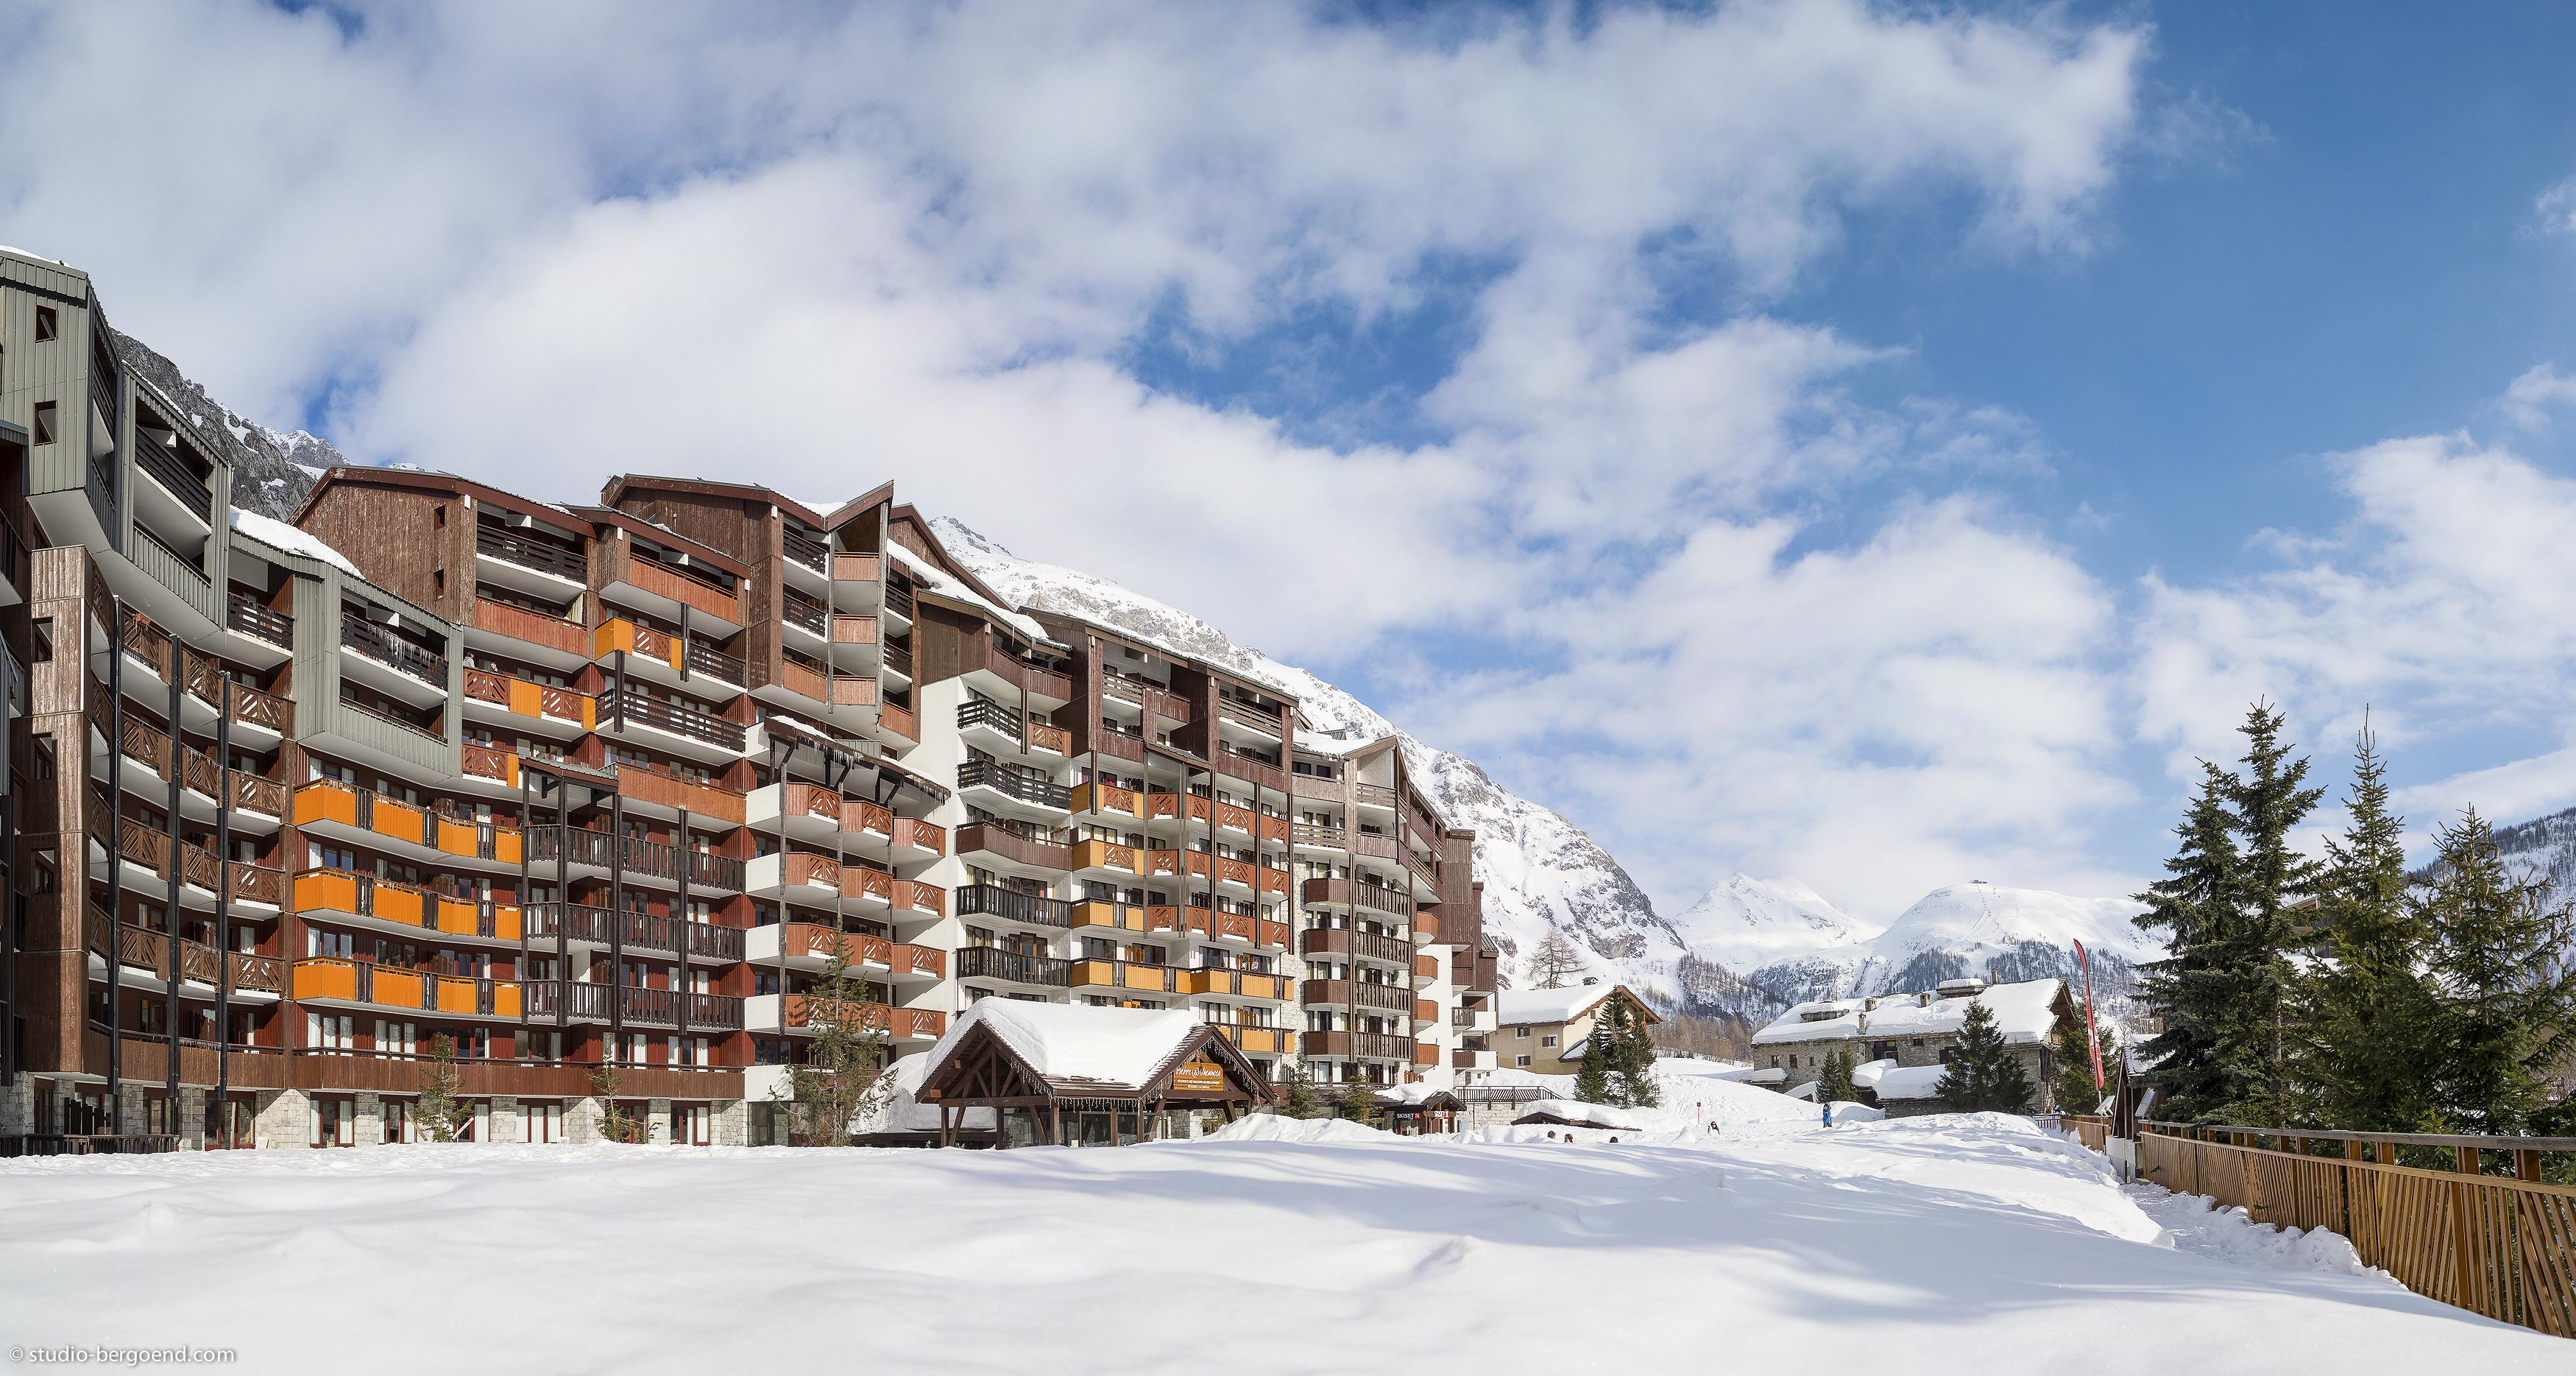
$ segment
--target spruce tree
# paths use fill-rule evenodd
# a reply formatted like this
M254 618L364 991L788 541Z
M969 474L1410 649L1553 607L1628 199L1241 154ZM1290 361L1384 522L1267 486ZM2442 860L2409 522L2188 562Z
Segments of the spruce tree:
M2431 967L2437 1003L2434 1036L2425 1049L2434 1060L2436 1108L2451 1132L2498 1135L2551 1134L2569 1127L2570 1105L2553 1085L2576 1052L2576 964L2566 953L2576 930L2568 907L2543 908L2544 888L2529 876L2507 872L2487 823L2471 807L2457 824L2436 829L2438 852L2434 884L2418 899L2417 912L2431 934Z
M1659 1106L1660 1093L1655 1074L1656 1058L1651 1034L1644 1014L1627 1007L1625 995L1613 994L1608 1002L1621 1008L1620 1017L1624 1027L1612 1046L1613 1091L1620 1106L1646 1108Z
M604 1059L590 1076L592 1096L601 1102L602 1111L596 1130L601 1141L625 1144L641 1143L647 1139L646 1125L625 1109L622 1103L622 1078L611 1061Z
M2027 1114L2033 1089L2019 1057L2012 1052L1991 1012L1982 1001L1971 1004L1960 1029L1960 1040L1948 1068L1936 1086L1936 1093L1950 1108L1960 1111L1990 1111Z
M1858 1099L1853 1077L1854 1065L1850 1050L1838 1047L1825 1055L1817 1083L1816 1097L1821 1103L1854 1102Z
M1283 1077L1284 1102L1280 1110L1281 1115L1293 1119L1312 1119L1328 1116L1329 1110L1322 1094L1301 1062L1290 1066Z
M1341 1084L1333 1100L1334 1111L1343 1119L1364 1126L1374 1126L1383 1109L1374 1086L1362 1079L1351 1079Z
M2229 798L2239 789L2235 776L2204 761L2202 787L2175 832L2181 844L2165 865L2167 877L2134 897L2149 909L2134 920L2140 928L2161 935L2169 948L2166 958L2143 965L2139 996L2161 1021L2161 1030L2139 1048L2152 1079L2163 1094L2162 1115L2192 1121L2216 1110L2227 1099L2219 1052L2219 1028L2230 992L2216 957L2236 917L2239 859Z
M451 1036L441 1033L431 1039L428 1060L424 1063L420 1093L411 1111L423 1136L433 1142L453 1142L472 1115L471 1105L457 1096L461 1080L455 1059L455 1042Z
M2240 1123L2263 1125L2294 1123L2308 1115L2292 1063L2292 989L2299 973L2292 957L2299 944L2290 905L2316 891L2320 867L2293 849L2291 835L2321 799L2323 788L2304 786L2309 763L2279 739L2283 721L2280 711L2257 701L2238 730L2248 740L2241 771L2229 800L2238 839L2238 901L2233 921L2225 926L2214 957L2226 994L2216 1040L2226 1094L2218 1113Z
M2332 1129L2351 1131L2422 1131L2433 1122L2434 1065L2425 1050L2436 1020L2434 992L2426 968L2430 936L2420 908L2409 898L2402 819L2393 814L2373 734L2365 723L2357 742L2353 782L2347 798L2349 821L2341 838L2326 841L2327 861L2318 890L2318 969L2303 989L2302 1077L2312 1088L2317 1122Z
M1585 1042L1585 1048L1575 1080L1574 1097L1583 1103L1610 1104L1613 1091L1612 1076L1613 1057L1612 1044L1614 1028L1624 1027L1624 1010L1614 997L1597 1018Z
M2059 1113L2091 1113L2111 1091L2120 1063L2120 1040L2105 1027L2094 1033L2094 1050L2084 1046L2084 1023L2070 1023L2052 1034L2058 1071L2050 1082L2050 1098L2056 1098ZM2091 1060L2095 1050L2102 1054L2102 1082L2095 1086Z

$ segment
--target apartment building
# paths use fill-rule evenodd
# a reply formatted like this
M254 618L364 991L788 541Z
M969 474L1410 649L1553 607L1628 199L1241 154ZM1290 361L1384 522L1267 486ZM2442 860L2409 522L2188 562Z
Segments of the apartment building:
M1253 679L1096 624L1015 608L955 560L889 485L823 509L753 486L631 474L609 482L596 505L545 503L455 475L347 466L324 475L289 525L231 509L227 464L182 408L119 368L89 279L64 265L0 253L0 645L8 657L10 757L0 814L12 907L0 944L0 1151L8 1140L118 1133L193 1146L335 1146L406 1140L431 1042L452 1038L480 1141L586 1140L613 1103L667 1142L775 1141L787 1067L807 1054L811 987L836 952L861 971L897 1054L926 1048L979 998L1188 1009L1274 1076L1300 1058L1323 1078L1438 1082L1488 1064L1493 955L1482 943L1470 834L1445 825L1390 742L1342 743L1302 729L1297 704Z

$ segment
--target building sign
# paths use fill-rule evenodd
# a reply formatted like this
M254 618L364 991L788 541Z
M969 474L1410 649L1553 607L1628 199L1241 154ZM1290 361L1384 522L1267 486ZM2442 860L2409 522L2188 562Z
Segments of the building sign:
M1171 1082L1171 1093L1221 1094L1227 1086L1223 1068L1215 1062L1203 1059L1196 1059L1183 1064L1175 1070Z

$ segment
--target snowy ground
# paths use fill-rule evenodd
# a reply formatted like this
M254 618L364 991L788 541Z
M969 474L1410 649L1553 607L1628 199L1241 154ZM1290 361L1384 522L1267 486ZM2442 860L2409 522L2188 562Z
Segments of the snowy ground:
M1538 1371L1779 1371L1880 1366L1979 1372L2571 1372L2576 1347L2448 1310L2333 1255L2332 1238L2294 1240L2157 1191L2123 1191L2090 1154L2015 1119L1904 1119L1822 1131L1760 1091L1742 1090L1715 1140L1686 1126L1610 1146L1602 1132L1570 1145L1522 1128L1416 1142L1337 1124L1263 1123L1234 1139L1116 1150L983 1152L431 1147L0 1163L0 1334L9 1344L170 1343L237 1347L244 1371Z

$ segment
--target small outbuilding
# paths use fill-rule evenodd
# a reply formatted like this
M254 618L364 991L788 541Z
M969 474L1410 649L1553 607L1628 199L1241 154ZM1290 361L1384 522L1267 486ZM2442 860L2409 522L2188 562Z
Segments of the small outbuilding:
M1276 1103L1277 1091L1230 1039L1189 1012L1055 1004L988 998L973 1004L929 1052L915 1100L936 1109L942 1146L956 1142L976 1109L993 1111L997 1146L1051 1145L1108 1146L1188 1134L1192 1114L1220 1110L1229 1121L1252 1108Z
M1648 1126L1643 1119L1625 1110L1568 1099L1546 1099L1533 1103L1513 1124L1517 1126L1540 1125L1602 1129L1617 1131L1643 1131Z
M1383 1105L1389 1130L1401 1135L1416 1135L1457 1131L1457 1118L1465 1106L1454 1093L1415 1083L1399 1085L1378 1096Z

